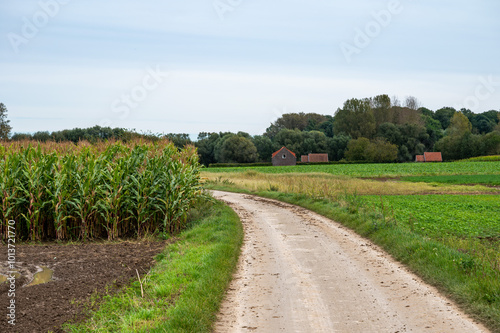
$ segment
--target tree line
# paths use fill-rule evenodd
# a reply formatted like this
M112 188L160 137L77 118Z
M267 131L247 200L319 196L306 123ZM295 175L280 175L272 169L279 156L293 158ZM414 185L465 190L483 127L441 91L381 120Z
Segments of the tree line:
M270 162L272 153L284 145L299 156L311 153L328 153L330 162L342 160L372 162L406 162L415 160L415 156L428 151L441 151L445 160L454 160L484 155L500 154L500 112L495 110L476 114L467 109L457 110L451 107L444 107L435 111L422 107L416 98L410 96L402 103L396 98L391 99L388 95L381 95L370 98L348 100L332 115L323 115L315 113L289 113L281 116L261 135L251 136L245 132L231 133L200 133L196 144L201 162L206 165L214 163L233 163Z
M192 144L197 147L201 163L207 166L214 163L243 163L270 162L272 153L284 145L298 156L310 153L328 153L330 161L399 162L413 161L416 155L422 154L426 151L441 151L445 160L455 160L478 156L500 154L500 111L492 110L480 113L474 113L467 109L457 110L451 107L444 107L435 111L422 107L416 98L410 96L403 102L384 94L369 98L357 99L349 99L332 115L323 115L315 113L292 113L284 114L269 126L263 134L253 136L244 132L201 132L194 143L186 133L157 134L149 133L137 133L132 130L95 126L91 128L66 130L53 132L38 132L31 134L16 133L10 137L10 127L6 118L6 107L1 103L0 122L2 139L20 140L27 139L42 141L71 141L76 143L81 140L92 142L111 139L126 141L139 137L151 140L168 138L179 148Z

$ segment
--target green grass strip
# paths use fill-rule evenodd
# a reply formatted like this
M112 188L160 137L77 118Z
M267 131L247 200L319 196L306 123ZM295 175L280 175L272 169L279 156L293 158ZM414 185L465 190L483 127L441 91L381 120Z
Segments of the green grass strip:
M404 181L417 182L435 183L456 184L461 184L465 185L470 184L480 184L496 186L500 185L500 175L448 175L446 176L417 176L403 177L400 179Z
M465 162L431 163L403 163L381 164L350 164L328 165L315 165L275 166L224 168L203 168L202 171L207 172L229 173L233 172L240 173L250 170L254 170L263 173L324 173L356 177L391 177L414 176L457 175L500 174L500 161L495 162L479 162L475 163Z
M90 319L81 324L65 326L65 329L71 332L211 332L219 307L236 266L243 238L243 229L238 217L229 207L217 202L210 209L210 214L199 221L189 230L181 233L178 241L170 245L157 257L158 263L147 276L143 277L144 297L141 297L141 288L138 281L133 282L128 288L113 296L105 296L103 302L97 311L93 313Z

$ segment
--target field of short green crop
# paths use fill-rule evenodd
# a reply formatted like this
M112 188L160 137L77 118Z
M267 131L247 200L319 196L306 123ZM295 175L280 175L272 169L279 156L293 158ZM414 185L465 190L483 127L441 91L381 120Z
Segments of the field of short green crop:
M203 170L207 172L222 172L226 173L243 172L250 170L254 170L263 173L327 173L331 174L358 177L391 177L414 176L460 175L481 175L490 174L500 175L500 161L498 162L473 162L428 163L380 164L341 164L319 165L304 165L275 167L271 166L261 167L204 168Z
M456 184L481 184L495 186L500 185L500 175L444 175L442 176L415 176L405 177L401 178L402 181L435 183Z
M418 233L435 238L439 238L445 235L450 235L462 237L500 238L500 197L496 195L423 195L421 196L363 196L361 200L368 205L380 211L385 209L385 214L394 217L397 222L404 224Z

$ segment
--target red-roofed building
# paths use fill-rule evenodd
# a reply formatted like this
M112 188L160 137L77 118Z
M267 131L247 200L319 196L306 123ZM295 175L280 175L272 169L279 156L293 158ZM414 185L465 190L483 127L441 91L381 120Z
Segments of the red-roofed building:
M424 158L425 162L441 162L443 161L441 152L425 152L424 154Z
M282 147L282 148L272 154L272 160L273 166L285 166L296 165L296 154L284 147Z
M313 163L324 162L328 162L328 154L319 153L315 153L315 154L302 155L301 158L301 162L306 163Z
M424 155L416 155L416 162L442 162L442 156L441 152L425 152Z

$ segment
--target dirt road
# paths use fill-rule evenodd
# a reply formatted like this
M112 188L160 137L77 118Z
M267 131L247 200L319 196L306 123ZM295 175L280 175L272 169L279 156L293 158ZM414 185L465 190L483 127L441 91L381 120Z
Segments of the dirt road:
M485 328L464 315L448 300L388 256L376 246L335 222L307 210L280 202L247 195L213 191L215 197L228 203L239 215L245 227L245 240L237 273L231 285L216 325L216 332L397 332L489 332Z

